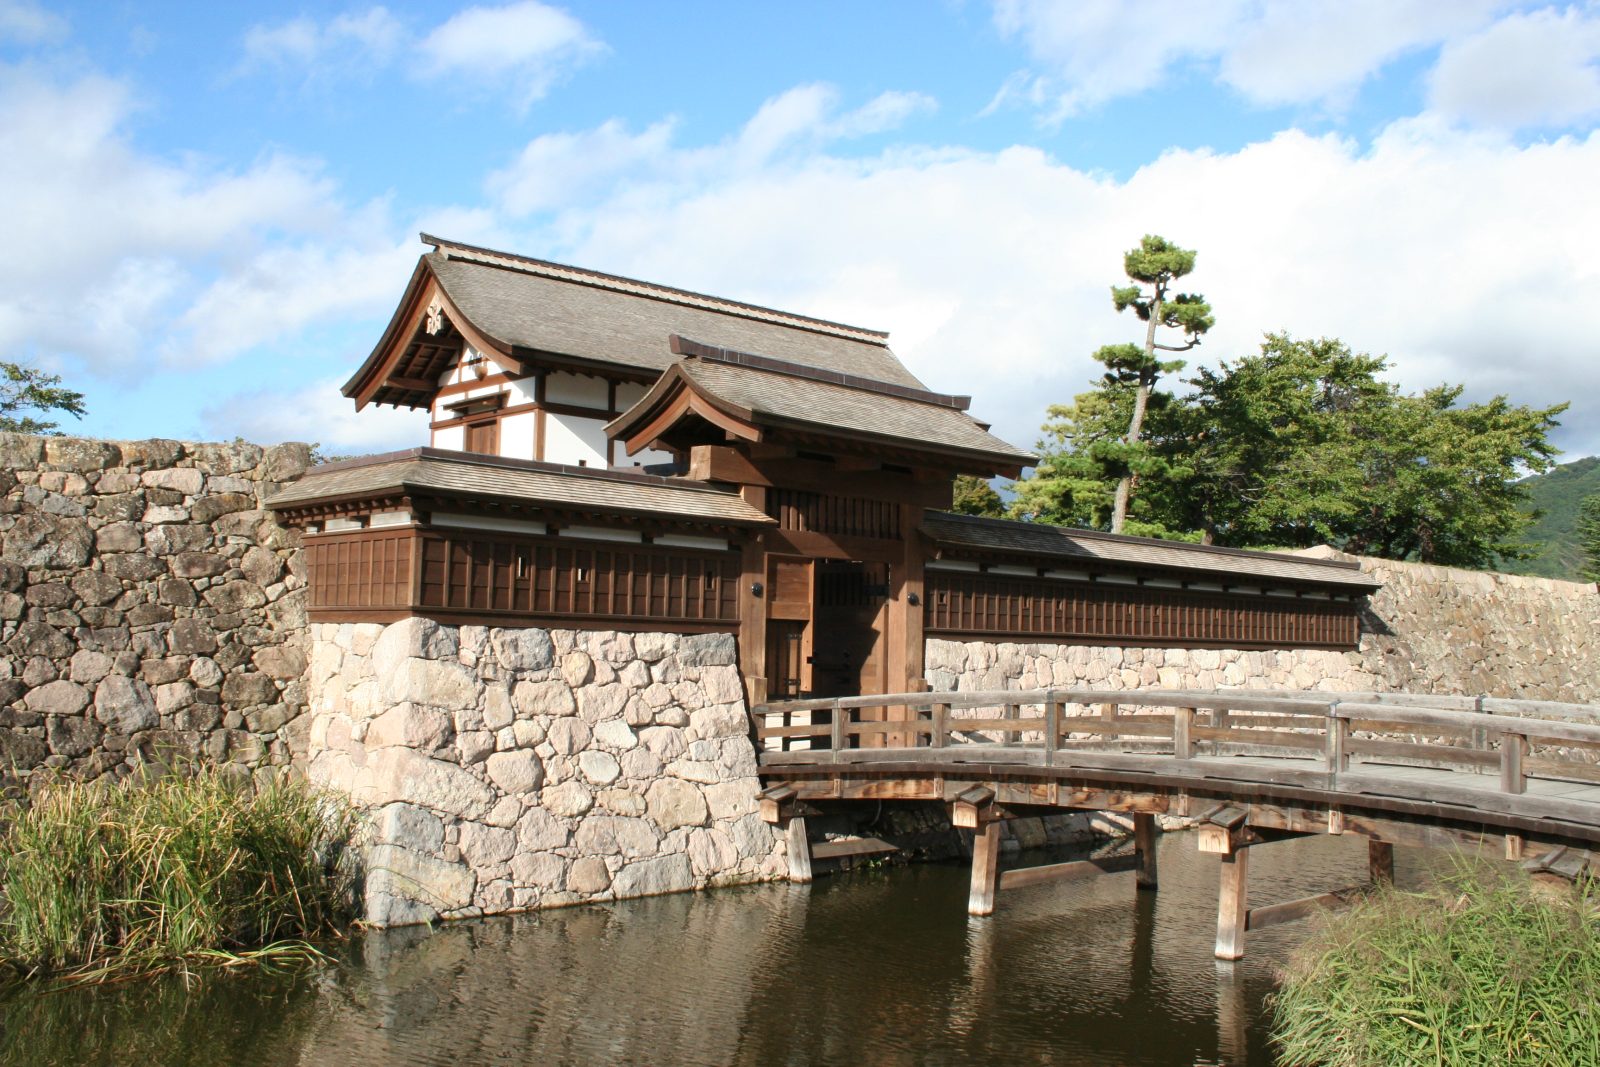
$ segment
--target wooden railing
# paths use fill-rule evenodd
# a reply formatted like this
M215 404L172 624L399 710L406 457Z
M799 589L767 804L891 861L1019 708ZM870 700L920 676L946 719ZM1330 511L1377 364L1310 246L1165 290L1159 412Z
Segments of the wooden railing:
M754 708L762 765L775 773L789 767L874 764L952 768L967 764L1063 771L1084 770L1218 782L1267 783L1336 793L1408 796L1429 802L1600 827L1600 790L1529 790L1530 778L1583 784L1600 783L1600 707L1480 697L1438 697L1413 694L1052 689L958 693L912 693L771 703ZM1391 767L1445 772L1404 778Z

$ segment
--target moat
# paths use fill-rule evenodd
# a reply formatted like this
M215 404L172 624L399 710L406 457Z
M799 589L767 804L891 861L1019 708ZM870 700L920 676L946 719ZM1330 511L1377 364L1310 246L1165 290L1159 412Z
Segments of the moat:
M1010 892L992 918L965 916L969 871L963 863L861 870L806 886L759 886L564 909L531 915L365 934L335 948L337 963L299 974L208 975L188 987L179 979L0 1000L0 1063L8 1065L289 1065L656 1064L1016 1064L1117 1065L1271 1064L1266 1003L1276 968L1305 933L1302 923L1253 934L1250 957L1231 965L1213 960L1217 858L1197 853L1191 834L1171 834L1160 843L1161 892L1135 894L1131 874ZM1367 856L1361 840L1322 837L1277 845L1258 858L1263 884L1284 899L1362 880ZM1426 855L1402 851L1397 874L1403 886L1420 878Z

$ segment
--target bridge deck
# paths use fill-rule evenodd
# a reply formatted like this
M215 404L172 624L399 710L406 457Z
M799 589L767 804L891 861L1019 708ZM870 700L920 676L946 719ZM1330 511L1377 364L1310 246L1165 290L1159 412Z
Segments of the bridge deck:
M1132 812L1140 835L1150 834L1156 813L1190 817L1201 821L1200 847L1224 858L1217 954L1237 959L1252 913L1244 905L1246 848L1287 836L1354 833L1371 841L1375 877L1392 865L1392 845L1497 845L1505 856L1569 878L1587 874L1589 850L1600 845L1600 708L1536 702L1381 694L1050 690L1022 692L920 693L762 705L754 709L764 781L763 815L791 825L790 859L810 870L802 816L807 804L829 800L918 799L951 803L955 825L978 829L971 911L986 915L994 901L998 825L1005 819L1062 809ZM1310 902L1292 902L1258 910L1257 926L1307 914ZM1081 863L1008 879L1010 885L1086 874ZM1140 885L1154 887L1153 851L1141 866Z

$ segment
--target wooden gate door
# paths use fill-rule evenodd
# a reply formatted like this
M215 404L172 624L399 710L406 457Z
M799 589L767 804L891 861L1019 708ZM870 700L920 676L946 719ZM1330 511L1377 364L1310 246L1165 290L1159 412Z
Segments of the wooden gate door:
M769 699L797 699L811 694L814 685L813 650L815 628L812 624L814 611L815 564L807 558L770 557L768 563L768 587L767 666Z

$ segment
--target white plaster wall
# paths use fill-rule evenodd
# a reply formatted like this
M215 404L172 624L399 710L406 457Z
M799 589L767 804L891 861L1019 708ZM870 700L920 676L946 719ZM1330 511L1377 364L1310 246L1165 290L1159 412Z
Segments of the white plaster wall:
M455 426L432 431L432 446L439 449L461 451L464 447L464 426Z
M544 461L572 465L582 465L606 468L606 439L603 422L598 419L587 419L547 412L545 422L545 438Z
M608 409L608 384L605 380L595 377L564 372L551 372L546 376L545 391L546 400L551 403L566 404L591 408L603 411Z
M536 416L534 412L527 412L520 414L501 418L499 426L499 454L506 457L528 460L535 459Z

